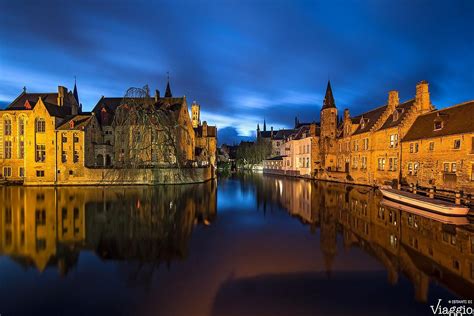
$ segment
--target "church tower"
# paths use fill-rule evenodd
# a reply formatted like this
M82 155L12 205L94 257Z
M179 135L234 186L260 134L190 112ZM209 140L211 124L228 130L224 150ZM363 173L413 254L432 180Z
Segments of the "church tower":
M321 122L321 138L324 139L324 138L335 139L336 135L337 121L337 110L334 99L330 82L329 80L328 82L325 96L321 110L320 116Z
M196 128L201 125L200 116L200 105L195 101L194 101L191 107L192 119L192 124L193 128Z

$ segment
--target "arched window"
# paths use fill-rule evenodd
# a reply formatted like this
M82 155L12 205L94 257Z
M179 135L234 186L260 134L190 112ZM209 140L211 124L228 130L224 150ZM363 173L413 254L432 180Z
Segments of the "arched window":
M44 133L45 131L45 120L42 118L38 118L37 120L36 118L35 131L38 133Z
M18 132L19 136L23 136L25 131L25 119L22 115L19 119L18 126Z
M7 135L11 135L12 131L12 122L10 118L8 117L4 119L4 135L9 136Z
M111 166L112 162L111 161L111 156L107 154L106 157L106 161L105 165L107 166Z

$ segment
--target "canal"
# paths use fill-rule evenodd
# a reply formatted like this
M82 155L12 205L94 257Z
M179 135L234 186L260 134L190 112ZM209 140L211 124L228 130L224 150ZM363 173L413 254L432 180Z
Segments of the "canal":
M450 306L449 299L474 299L474 225L465 217L452 222L445 218L416 214L382 203L379 195L370 188L254 174L241 174L197 185L168 186L27 188L11 186L0 188L0 312L2 316L29 314L66 315L98 314L113 315L433 315L430 305Z

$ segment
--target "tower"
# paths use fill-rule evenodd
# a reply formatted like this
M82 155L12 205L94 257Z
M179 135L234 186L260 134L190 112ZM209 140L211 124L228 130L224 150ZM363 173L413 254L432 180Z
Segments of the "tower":
M264 118L263 131L266 132L266 122Z
M325 97L323 102L323 106L322 106L320 115L321 119L321 138L324 139L324 138L335 139L336 135L337 121L337 110L334 99L331 86L330 81L328 81Z
M192 119L192 124L193 128L196 128L201 125L200 116L200 105L195 101L194 101L191 107Z

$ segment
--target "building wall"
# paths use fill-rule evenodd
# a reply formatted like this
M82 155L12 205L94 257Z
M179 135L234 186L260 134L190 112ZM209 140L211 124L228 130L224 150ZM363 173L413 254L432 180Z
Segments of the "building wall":
M450 189L457 189L469 192L474 192L474 130L472 133L446 136L415 141L410 141L402 142L402 177L409 183L418 184L422 186L433 186ZM460 148L455 150L454 145L455 140L460 140ZM419 165L415 175L415 163ZM418 144L418 151L415 152L416 144ZM432 142L433 146L433 150L429 149ZM413 149L410 153L410 145ZM453 170L453 164L455 164L455 170ZM445 163L447 168L445 172Z
M16 181L20 181L24 178L20 174L20 168L25 168L25 159L20 157L20 142L23 142L24 153L25 155L28 145L26 132L29 127L30 129L29 111L5 111L0 112L0 174L6 177L5 168L10 168L11 172L10 180ZM5 153L6 148L5 146L5 142L11 142L11 158L6 158ZM11 122L11 135L5 135L5 121L8 120ZM24 120L24 134L20 136L19 127L20 118Z

